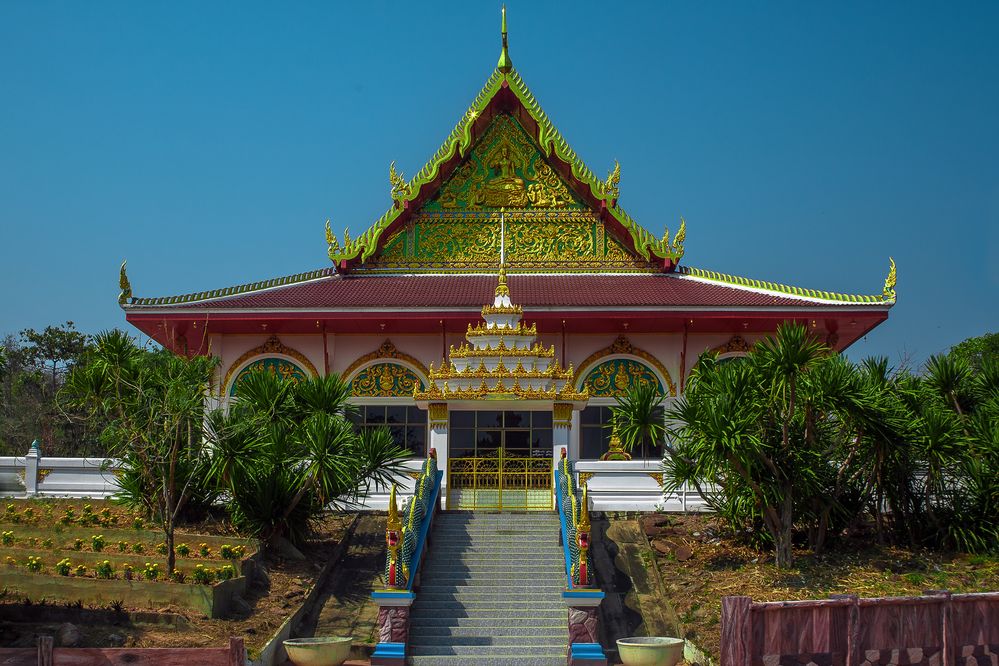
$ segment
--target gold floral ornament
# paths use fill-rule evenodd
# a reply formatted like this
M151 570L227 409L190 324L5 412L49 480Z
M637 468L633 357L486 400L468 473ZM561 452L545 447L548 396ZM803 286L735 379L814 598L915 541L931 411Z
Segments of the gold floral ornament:
M896 301L896 265L893 258L889 257L890 265L888 276L886 278L883 291L883 299L887 301Z
M615 166L608 174L606 181L604 183L605 194L611 199L616 200L619 196L620 172L620 163L615 159Z
M402 173L397 171L395 165L395 161L390 162L389 177L391 188L391 196L398 206L405 199L411 198L411 189L409 184L405 179Z
M132 290L129 279L127 275L126 268L127 261L123 260L120 269L119 281L120 293L118 299L118 303L122 306L132 299Z
M395 363L378 363L366 367L353 378L350 385L352 395L356 397L411 397L415 390L424 388L423 381L410 369Z
M664 226L664 233L661 240L651 242L650 246L657 255L672 257L676 262L684 255L685 251L683 246L686 235L685 219L681 216L681 222L679 228L671 243L669 236L670 236L669 228Z

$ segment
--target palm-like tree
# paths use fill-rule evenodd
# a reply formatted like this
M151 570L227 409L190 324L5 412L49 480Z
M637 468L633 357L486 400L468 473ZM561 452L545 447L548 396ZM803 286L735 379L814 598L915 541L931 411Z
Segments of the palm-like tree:
M255 373L241 381L238 394L227 413L220 410L208 415L209 429L213 450L211 471L214 482L232 498L230 509L235 525L275 545L286 539L298 544L307 535L310 519L328 507L340 509L352 506L371 484L388 484L402 473L402 463L410 453L395 444L386 428L356 431L350 419L349 387L336 373L295 384L266 373Z
M114 330L99 334L89 355L68 376L60 397L68 404L89 414L95 423L103 424L102 440L107 444L110 454L122 462L125 501L144 507L163 529L167 546L167 571L174 570L174 528L192 497L203 495L199 480L205 454L203 435L204 397L208 393L217 359L204 357L187 358L164 351L152 352L137 346L134 340L122 331Z

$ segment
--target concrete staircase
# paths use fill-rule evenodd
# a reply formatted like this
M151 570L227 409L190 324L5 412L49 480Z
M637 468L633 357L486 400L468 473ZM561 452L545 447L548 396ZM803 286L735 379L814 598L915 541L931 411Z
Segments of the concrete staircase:
M558 542L559 522L555 513L533 513L529 514L441 513L435 519L432 548L422 568L421 585L411 612L409 663L419 666L565 666L567 643L567 610L560 593L565 589L564 558Z

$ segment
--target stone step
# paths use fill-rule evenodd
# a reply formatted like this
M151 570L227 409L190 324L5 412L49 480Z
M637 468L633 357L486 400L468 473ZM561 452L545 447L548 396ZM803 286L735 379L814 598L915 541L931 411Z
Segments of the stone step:
M433 577L437 575L460 575L464 577L475 576L482 573L492 573L503 574L524 581L543 579L547 576L559 575L564 577L565 571L564 565L561 561L539 566L528 566L515 563L472 562L465 561L447 565L434 565L421 569L421 580L425 582L432 582Z
M565 584L561 585L548 581L536 583L522 578L492 578L448 579L436 578L431 582L424 582L420 587L419 594L440 594L445 593L452 594L464 591L473 591L477 594L491 592L507 592L527 588L542 593L559 596L565 589Z
M411 636L419 636L410 640L425 644L424 637L452 637L461 638L486 636L497 637L509 637L522 639L526 636L538 636L556 639L564 644L567 639L567 627L565 623L541 625L537 624L512 626L498 623L488 626L457 626L441 625L435 626L411 625Z
M479 581L487 585L502 585L515 586L532 584L532 581L525 582L524 576L518 572L484 569L474 571L460 570L447 570L436 572L424 572L421 577L422 582L419 589L425 589L429 585L441 584L450 585L472 585ZM547 571L539 571L533 580L546 586L558 586L561 590L565 588L564 570L558 569Z
M525 638L520 645L470 645L438 646L408 645L409 652L413 657L422 656L467 656L476 658L475 664L483 664L481 657L553 657L560 656L565 664L567 645L552 645L544 643L535 644L530 638ZM505 661L497 663L509 663Z
M500 629L510 631L526 627L558 626L563 633L567 633L567 614L565 608L545 611L535 611L529 615L499 610L489 612L483 611L473 617L459 616L450 616L446 617L436 614L421 615L414 612L410 619L412 629L421 631L433 629L447 630L465 628L478 631Z
M484 540L472 544L436 543L432 545L428 551L428 558L442 555L448 557L465 554L474 555L483 555L501 552L506 555L541 556L555 557L564 554L563 548L556 543L546 544L535 544L533 548L523 544L509 545Z
M557 655L542 655L491 657L480 656L470 657L462 656L418 655L410 656L407 662L413 666L566 666L566 654Z
M462 586L456 591L421 591L417 596L417 600L422 600L426 602L451 600L463 602L468 601L529 602L549 600L561 601L561 596L549 589L530 591L526 589L505 587L499 588L479 588Z
M529 600L505 599L504 600L467 598L459 600L453 598L435 599L422 599L418 596L412 607L414 611L433 613L442 616L448 612L463 613L467 616L477 615L484 610L502 610L505 614L516 613L532 613L542 610L559 610L565 612L566 606L561 598L550 599L542 598Z
M560 648L566 647L568 638L563 634L556 636L540 636L533 633L523 633L519 635L507 635L503 636L489 635L483 635L480 631L479 635L467 636L431 636L415 638L411 635L408 647L414 651L419 648L448 648L452 649L468 647L511 647L516 648L528 643L535 647Z

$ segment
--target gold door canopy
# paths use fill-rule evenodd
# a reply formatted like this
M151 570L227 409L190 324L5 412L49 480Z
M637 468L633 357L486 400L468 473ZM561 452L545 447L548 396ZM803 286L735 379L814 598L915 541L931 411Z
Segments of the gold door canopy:
M552 489L552 459L548 457L507 457L503 455L503 449L499 449L496 456L486 457L448 458L448 482L446 507L450 510L537 511L550 511L554 509Z

